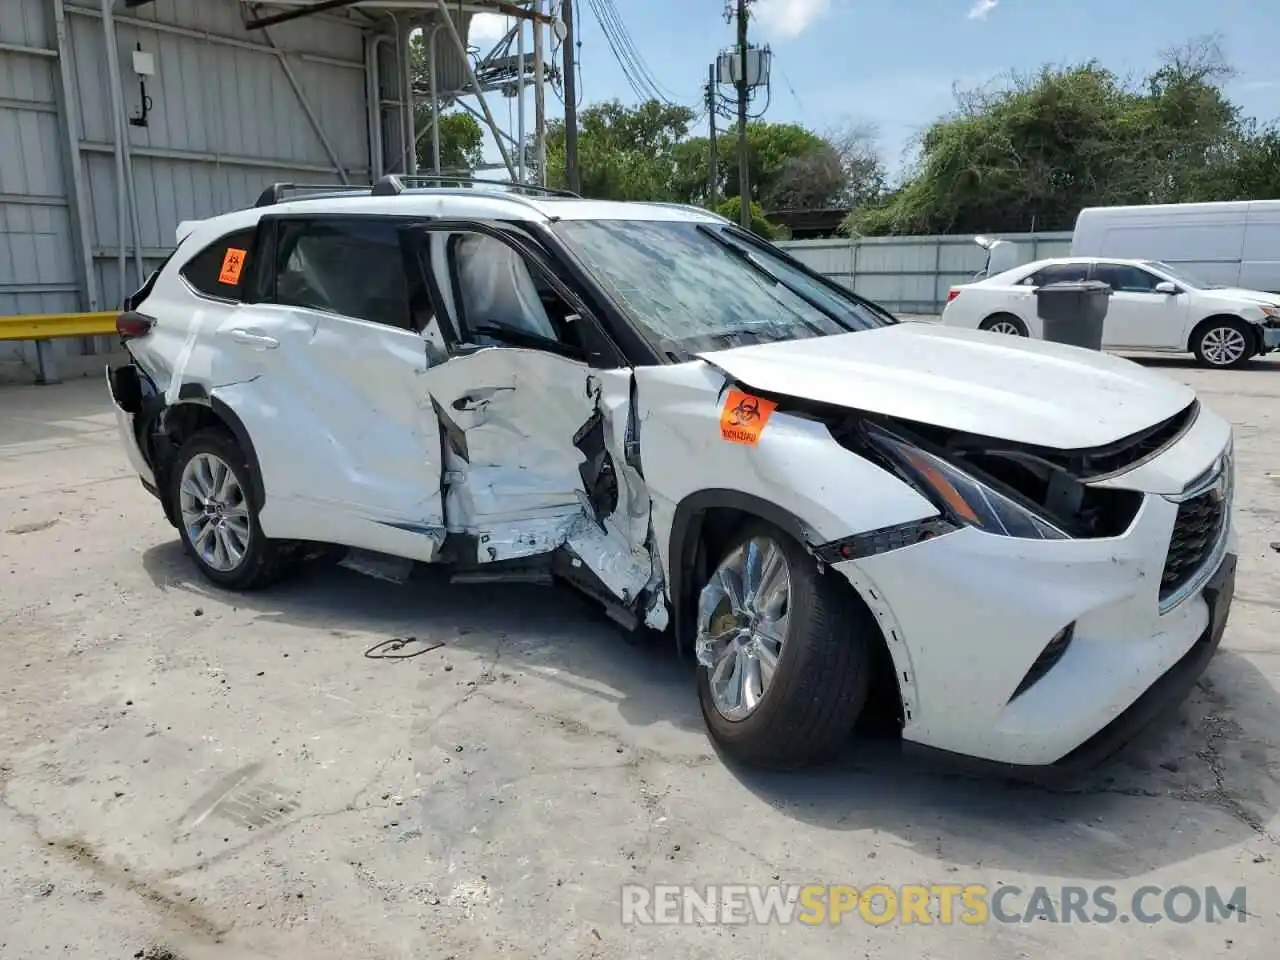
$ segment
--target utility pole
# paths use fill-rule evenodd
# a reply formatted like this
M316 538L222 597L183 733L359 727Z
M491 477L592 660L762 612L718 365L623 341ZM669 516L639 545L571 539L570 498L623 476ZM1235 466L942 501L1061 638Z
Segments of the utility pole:
M532 20L535 82L534 94L535 108L535 161L537 168L537 183L546 186L546 156L545 145L546 125L544 75L544 24L539 17ZM540 16L543 9L543 0L535 0L532 11Z
M576 75L574 13L574 0L562 0L562 21L564 25L563 52L565 111L565 149L566 185L569 191L575 193L581 193L578 159L578 137Z
M709 120L709 160L708 189L709 207L714 210L718 205L718 152L716 119L717 113L717 96L716 79L717 65L713 62L709 68L709 76L706 91L706 104Z
M749 156L747 135L748 101L750 88L748 80L748 0L736 0L738 70L737 87L737 109L739 164L740 224L745 229L750 229L751 224L750 203Z

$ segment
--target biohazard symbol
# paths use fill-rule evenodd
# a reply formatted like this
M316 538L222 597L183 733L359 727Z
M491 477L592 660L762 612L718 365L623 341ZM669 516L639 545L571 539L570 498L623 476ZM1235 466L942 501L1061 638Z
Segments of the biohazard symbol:
M728 393L720 419L720 427L722 438L730 442L751 445L757 444L771 414L776 409L776 404L768 400L731 389Z
M232 248L228 248L225 253L220 273L217 282L228 285L238 285L246 256L246 250Z

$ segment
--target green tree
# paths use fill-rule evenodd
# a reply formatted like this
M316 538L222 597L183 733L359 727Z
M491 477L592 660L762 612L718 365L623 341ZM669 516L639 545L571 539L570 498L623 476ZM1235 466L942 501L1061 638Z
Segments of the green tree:
M1064 68L1050 68L983 89L957 94L957 110L933 124L921 137L918 164L898 190L854 210L845 225L852 232L867 234L957 233L1069 229L1084 206L1229 199L1251 191L1274 189L1271 146L1280 143L1266 131L1255 133L1221 89L1230 74L1216 41L1209 37L1165 53L1161 66L1138 84L1129 84L1095 62Z
M780 231L778 227L767 219L759 203L751 202L750 207L751 231L762 237L769 239L778 238ZM723 201L716 207L716 213L736 223L740 223L741 208L741 198L734 196Z
M614 100L590 106L580 112L578 146L581 187L583 194L596 199L686 202L688 198L678 195L673 188L677 154L695 116L692 110L651 100L631 109ZM557 120L548 123L546 145L548 186L564 187L564 121Z

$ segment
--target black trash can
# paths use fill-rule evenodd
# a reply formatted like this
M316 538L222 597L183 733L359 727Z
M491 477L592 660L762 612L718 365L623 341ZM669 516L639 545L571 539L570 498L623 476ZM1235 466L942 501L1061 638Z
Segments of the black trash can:
M1044 340L1096 350L1102 349L1104 323L1112 290L1108 284L1097 281L1064 281L1037 288L1037 314L1042 322Z

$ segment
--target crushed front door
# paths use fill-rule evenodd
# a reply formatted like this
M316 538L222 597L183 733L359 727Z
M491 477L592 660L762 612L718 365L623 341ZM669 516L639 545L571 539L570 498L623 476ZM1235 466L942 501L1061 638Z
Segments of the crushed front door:
M594 371L585 363L535 349L492 347L458 357L427 371L423 379L442 429L444 510L447 532L475 539L477 562L484 564L538 556L566 546L624 603L632 602L654 577L654 566L648 548L649 502L638 475L625 464L624 440L629 407L630 371Z

